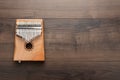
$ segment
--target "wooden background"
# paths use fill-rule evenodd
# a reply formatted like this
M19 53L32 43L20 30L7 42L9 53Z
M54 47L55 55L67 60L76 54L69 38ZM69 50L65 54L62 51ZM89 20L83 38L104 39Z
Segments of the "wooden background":
M0 80L120 80L120 0L0 0ZM14 43L15 25L15 18L44 18L45 36L45 44L46 62L23 62L19 65L17 62L13 62Z

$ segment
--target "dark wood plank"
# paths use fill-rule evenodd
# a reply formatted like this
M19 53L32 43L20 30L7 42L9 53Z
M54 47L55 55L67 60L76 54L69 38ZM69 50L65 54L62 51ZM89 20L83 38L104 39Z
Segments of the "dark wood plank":
M14 72L10 71L6 72L7 71L3 71L1 72L0 73L0 79L3 80L27 80L26 75L27 77L27 73L23 72Z
M15 28L15 19L0 19L0 43L9 43L14 42L14 38Z
M77 61L117 61L119 60L120 44L120 35L119 19L51 19L47 20L45 20L45 27L46 25L45 33L46 33L45 37L46 41L45 40L46 46L46 53L50 53L46 55L49 55L51 59L59 59L64 61L65 60L72 60L73 59ZM54 55L55 57L52 56Z
M39 79L46 80L78 80L119 80L120 78L119 76L120 72L120 62L81 62L72 60L74 61L70 62L72 61L62 61L55 59L57 60L51 61L47 60L45 63L35 62L24 62L20 64L8 61L9 62L0 62L0 80L32 80L41 80Z
M43 0L11 0L1 0L0 3L0 18L21 18L25 17L46 18L110 18L119 17L120 15L120 0L88 0L63 0L49 0L51 1Z
M88 19L44 19L45 29L45 45L46 59L52 60L69 61L111 61L120 61L120 57L119 59L120 53L120 29L120 20L119 18L107 19L92 19L86 18ZM0 38L0 49L1 53L0 60L5 61L11 60L13 59L14 43L14 29L15 25L13 25L15 21L13 18L10 23L9 20L3 20L0 22L3 26L1 28L1 33L0 35L4 35ZM10 26L7 26L8 25ZM9 28L10 27L12 28ZM3 37L4 36L6 37Z
M3 61L5 60L6 61L12 61L12 59L10 60L11 59L9 58L13 58L14 44L15 43L0 43L0 60Z

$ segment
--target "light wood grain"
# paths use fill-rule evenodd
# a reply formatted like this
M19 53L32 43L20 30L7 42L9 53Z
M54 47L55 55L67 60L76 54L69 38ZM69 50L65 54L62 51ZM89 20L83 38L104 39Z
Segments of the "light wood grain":
M40 21L38 22L40 23L42 28L42 32L40 36L36 37L31 43L32 45L32 49L28 50L27 51L26 44L25 40L24 40L20 37L15 34L15 41L14 56L14 61L44 61L45 60L44 51L44 39L43 35L44 37L43 20L41 19L24 19L26 20L22 19L18 19L17 18L16 23L19 22L23 22L36 21L34 22L38 21L36 22ZM16 27L17 29L17 26Z

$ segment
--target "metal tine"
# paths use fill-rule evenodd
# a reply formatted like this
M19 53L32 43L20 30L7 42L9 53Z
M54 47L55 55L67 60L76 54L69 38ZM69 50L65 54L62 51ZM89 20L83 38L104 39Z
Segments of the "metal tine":
M39 24L41 23L35 22L18 22L17 25L18 25L18 29L29 29L27 28L32 29L42 29L41 25Z
M35 22L29 21L31 22L17 22L17 25L18 27L16 31L18 32L16 34L20 36L24 39L25 39L26 42L30 42L32 40L37 36L41 34L42 30L42 28L40 22L35 21L37 22L33 21ZM31 27L30 25L35 25ZM38 26L36 28L36 25L40 25ZM21 26L18 26L19 25ZM27 26L26 27L26 25L27 25Z

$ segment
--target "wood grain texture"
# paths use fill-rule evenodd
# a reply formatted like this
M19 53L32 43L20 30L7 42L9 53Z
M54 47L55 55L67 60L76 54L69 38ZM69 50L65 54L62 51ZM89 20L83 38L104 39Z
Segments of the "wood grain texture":
M120 56L119 52L120 52L120 30L119 23L120 25L120 20L119 18L116 18L112 19L44 19L45 27L45 45L46 53L50 53L46 55L53 60L59 59L59 60L63 61L67 60L73 61L70 59L74 59L76 61L114 61L118 61L120 60L119 56ZM6 23L1 22L1 23L3 26L4 27L5 24L12 28L10 31L7 28L3 28L1 29L5 32L1 32L1 35L8 36L4 38L3 36L0 40L0 42L1 44L5 44L9 43L9 47L8 45L3 45L7 48L6 49L10 50L11 46L13 46L14 40L13 40L14 38L13 33L14 33L12 29L14 29L15 25L13 25L15 20L11 20L11 23L9 23L9 20L6 20ZM9 55L7 54L1 53L2 56L0 56L1 58L2 59L6 57L8 58L8 60L12 58L9 52L8 51ZM3 52L5 51L3 46L1 45L1 49ZM5 55L7 55L7 56L3 56ZM55 57L52 56L54 55Z
M98 80L119 80L120 78L119 76L120 72L120 53L120 26L119 28L120 23L120 19L118 18L108 19L110 18L104 19L106 18L98 19L99 18L94 19L90 18L82 19L60 19L50 18L48 19L44 19L45 35L45 45L46 61L42 63L38 62L23 62L20 64L13 62L14 43L14 39L15 19L2 19L1 18L0 23L2 26L0 28L1 33L0 36L3 35L5 36L0 38L0 80L17 80L15 79L22 80L40 80L38 79L47 80Z
M56 80L120 80L120 39L120 0L64 0L49 0L51 1L45 0L0 0L0 80ZM44 63L36 62L23 62L20 64L13 62L14 45L15 23L15 19L18 18L44 18L45 36L45 46L46 60Z
M39 79L46 80L67 80L65 79L70 80L119 80L120 68L119 62L74 62L66 61L62 62L57 60L55 61L49 61L49 60L44 63L34 62L24 62L21 64L16 63L8 61L9 62L1 62L0 67L1 65L0 72L0 79L3 80L17 80L15 79L22 80L41 80Z
M43 20L41 19L17 19L16 22L16 30L15 31L17 32L18 25L21 25L18 23L22 22L26 23L24 22L29 22L29 26L31 21L31 24L33 21L33 23L37 22L38 25L38 22L40 26L38 26L42 28L41 33L39 30L40 35L37 35L34 39L34 41L32 38L32 41L28 42L32 45L31 48L29 48L31 46L29 45L28 46L29 46L29 47L27 47L26 48L27 43L24 38L23 40L21 37L25 38L24 37L24 36L19 37L16 32L15 36L15 40L14 44L15 42L14 53L14 59L12 60L16 61L20 61L18 62L25 61L45 61L44 45L44 33ZM30 36L32 35L28 34L26 34Z
M43 0L11 0L1 0L0 3L0 18L22 18L26 17L39 18L109 18L120 17L120 8L119 10L120 4L120 0L73 0L49 0L51 1Z

